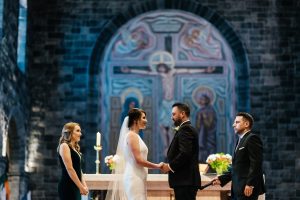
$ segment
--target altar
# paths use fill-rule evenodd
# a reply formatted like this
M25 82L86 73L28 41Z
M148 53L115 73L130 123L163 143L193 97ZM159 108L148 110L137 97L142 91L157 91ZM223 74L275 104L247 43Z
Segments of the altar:
M175 200L173 190L169 188L168 181L168 174L148 174L147 179L147 200ZM230 183L223 187L217 186L210 186L202 190L198 190L197 196L197 200L224 200L228 199L228 194L230 191L231 184ZM84 174L84 178L88 186L89 190L106 190L110 181L114 179L116 175L112 174ZM201 184L203 185L208 183L217 175L201 175Z

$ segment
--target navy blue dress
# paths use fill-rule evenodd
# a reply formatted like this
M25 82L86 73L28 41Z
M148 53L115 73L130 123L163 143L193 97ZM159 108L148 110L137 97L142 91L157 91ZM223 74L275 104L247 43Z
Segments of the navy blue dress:
M72 180L69 175L64 164L62 159L60 155L58 154L59 159L62 171L62 175L58 185L59 200L81 200L81 196L79 188L76 185ZM76 173L80 180L81 180L81 158L79 154L69 146L71 154L71 156L73 167L76 172Z

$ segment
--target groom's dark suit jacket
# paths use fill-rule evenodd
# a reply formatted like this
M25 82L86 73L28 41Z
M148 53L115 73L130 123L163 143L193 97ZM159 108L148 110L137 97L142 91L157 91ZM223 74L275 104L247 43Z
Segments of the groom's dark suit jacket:
M169 175L169 184L171 188L180 186L184 186L201 187L201 180L199 171L198 160L199 149L198 140L198 134L194 127L192 127L190 121L188 121L181 125L178 131L176 132L168 150L167 157L169 164L174 173L170 171L168 177Z
M229 172L224 175L220 176L219 179L221 182L221 186L223 186L232 180L232 195L237 199L242 199L244 196L244 191L245 185L254 186L253 193L254 197L264 193L265 189L263 177L263 171L262 167L263 161L263 145L261 139L256 135L250 132L249 132L244 135L236 149L233 156L232 163L232 168Z

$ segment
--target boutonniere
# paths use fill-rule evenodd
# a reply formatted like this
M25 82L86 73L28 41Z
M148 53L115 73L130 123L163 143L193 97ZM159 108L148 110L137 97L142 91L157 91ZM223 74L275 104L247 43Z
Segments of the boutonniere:
M178 131L180 127L178 126L174 128L173 128L176 133Z

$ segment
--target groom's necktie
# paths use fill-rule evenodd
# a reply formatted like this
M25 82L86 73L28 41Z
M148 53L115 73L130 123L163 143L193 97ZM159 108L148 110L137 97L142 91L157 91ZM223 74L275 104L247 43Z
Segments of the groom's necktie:
M241 139L240 137L239 139L236 146L235 151L236 152L240 143Z

